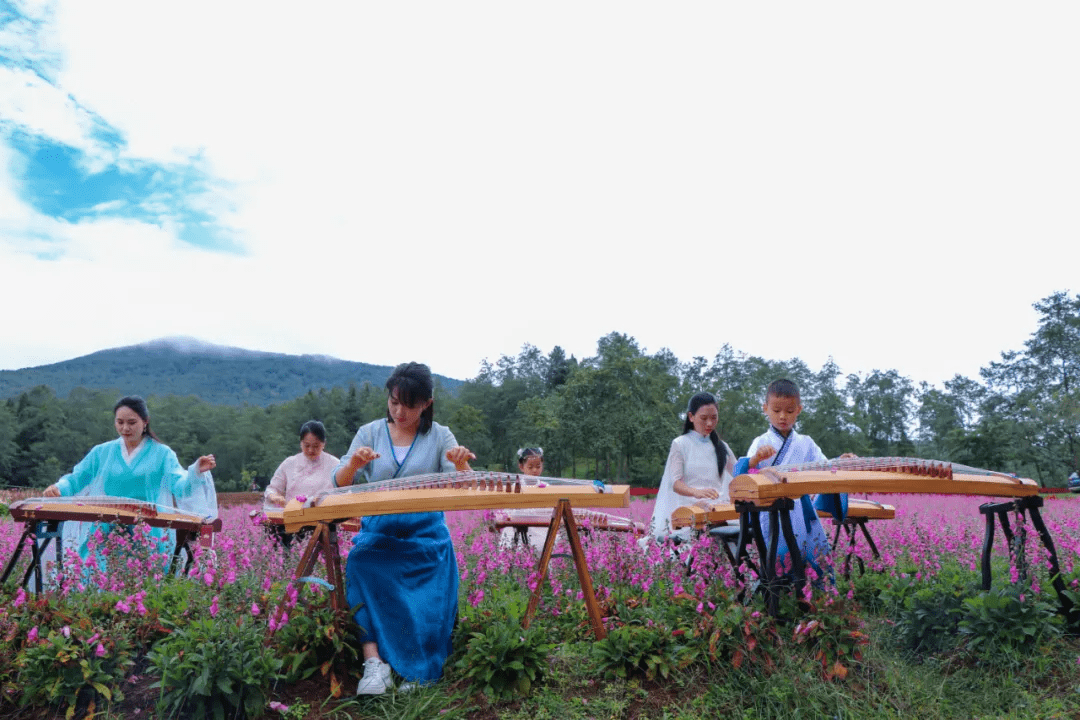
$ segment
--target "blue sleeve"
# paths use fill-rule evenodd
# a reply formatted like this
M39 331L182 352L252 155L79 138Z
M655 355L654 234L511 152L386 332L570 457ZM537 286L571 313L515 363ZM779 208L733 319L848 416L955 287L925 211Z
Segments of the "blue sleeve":
M736 476L748 473L749 469L749 457L743 457L739 458L735 465L734 474Z
M359 448L366 447L374 448L375 444L372 436L368 433L369 425L367 424L360 427L355 434L348 451L341 457L336 468L331 472L332 487L338 487L337 478L338 472L348 464L352 456ZM370 462L355 473L351 484L356 484L369 482L372 462Z
M94 478L98 474L104 446L96 446L73 468L72 472L62 477L56 484L62 496L69 496L77 494L85 488Z

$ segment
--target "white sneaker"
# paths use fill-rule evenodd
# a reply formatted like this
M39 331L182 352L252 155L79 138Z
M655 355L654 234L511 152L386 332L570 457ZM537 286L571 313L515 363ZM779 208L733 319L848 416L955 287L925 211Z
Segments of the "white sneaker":
M364 674L359 683L356 691L356 695L379 695L383 694L392 687L390 666L377 658L369 658L363 663Z
M405 682L398 686L397 691L399 693L408 693L415 690L419 688L419 684L415 682Z

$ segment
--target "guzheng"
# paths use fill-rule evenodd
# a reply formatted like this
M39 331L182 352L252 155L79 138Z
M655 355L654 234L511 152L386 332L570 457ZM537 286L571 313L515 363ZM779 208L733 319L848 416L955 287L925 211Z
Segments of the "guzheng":
M872 457L841 459L817 463L768 467L756 473L739 475L731 481L729 493L733 502L743 501L767 504L778 498L791 498L821 493L923 493L981 495L995 497L1023 497L1037 495L1040 487L1032 480L951 463L913 458Z
M629 507L629 485L611 485L585 480L529 476L491 471L464 471L420 475L337 488L303 501L295 498L286 505L283 515L286 532L292 532L301 527L321 521L341 521L355 517L416 512L527 508L553 508L563 499L570 501L575 508L590 507Z
M251 511L250 515L257 524L262 524L274 526L284 526L284 507L266 504L261 511L257 510ZM341 523L340 529L345 531L356 532L360 530L361 525L359 519L354 519ZM315 523L313 521L309 526Z
M702 502L691 505L678 507L672 513L670 521L672 528L676 530L687 527L701 530L739 518L739 514L731 503L712 503Z
M46 546L55 539L57 561L62 563L60 523L65 522L100 522L127 525L144 524L151 527L166 528L174 530L176 541L169 567L173 566L184 548L188 551L183 571L187 572L193 561L193 545L198 539L204 547L212 547L213 533L222 529L220 518L184 513L175 508L133 499L108 496L76 496L72 497L36 497L15 501L8 508L13 521L24 523L24 530L0 578L0 584L5 583L17 564L27 540L33 537L44 538L40 548L37 542L30 543L32 559L22 578L22 586L27 587L31 576L35 576L35 587L38 592L42 592L44 573L42 562Z
M1066 593L1053 541L1041 517L1039 487L1033 480L952 463L903 457L842 458L819 463L770 467L755 473L739 475L729 485L729 495L734 505L745 512L741 518L740 547L745 544L747 528L752 533L762 555L775 559L778 540L776 524L770 523L768 549L755 511L765 510L778 519L788 544L795 576L794 590L797 596L805 582L804 561L794 541L789 512L794 499L805 495L835 493L960 494L1004 498L1008 501L983 503L978 510L987 518L981 560L984 591L991 588L991 555L996 522L1000 524L1012 551L1012 532L1008 518L1009 511L1028 516L1047 553L1051 581L1058 595L1061 611L1073 622L1080 622L1080 611ZM767 606L771 614L776 614L778 587L773 569L768 561L762 565L762 581L767 587Z
M626 532L640 534L645 533L645 525L627 518L599 511L576 508L572 510L575 521L582 530L598 530L616 532ZM531 527L548 528L553 517L549 508L525 508L527 509L497 510L492 521L493 529L498 530L505 528L527 528Z
M181 512L175 508L132 499L108 496L70 497L38 497L15 501L9 507L12 519L17 522L56 520L63 521L94 521L132 525L142 523L152 527L168 528L198 532L209 526L220 529L220 521L210 516L199 516Z
M731 503L718 503L716 504L697 504L676 508L671 515L671 526L675 529L687 527L702 530L739 518L739 513ZM893 519L895 515L895 507L864 499L849 499L847 515L851 517L859 517L869 519ZM822 518L831 518L833 514L820 509L817 514Z

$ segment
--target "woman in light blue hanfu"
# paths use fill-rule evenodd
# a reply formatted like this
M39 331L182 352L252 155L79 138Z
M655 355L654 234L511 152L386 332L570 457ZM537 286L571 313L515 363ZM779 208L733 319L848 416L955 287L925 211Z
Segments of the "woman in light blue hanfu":
M439 679L452 648L451 635L457 615L458 569L453 545L442 511L363 517L361 532L356 535L346 563L346 597L350 607L360 606L354 617L360 628L365 670L356 694L379 695L392 687L391 668L409 682L398 690ZM433 421L433 381L429 367L418 363L399 364L387 381L388 407L387 417L361 426L333 475L337 486L431 473L470 470L469 460L476 458L466 447L459 446L451 430Z
M210 470L216 466L214 455L204 455L185 470L180 464L174 451L159 441L151 429L148 409L144 400L136 395L119 399L114 408L114 422L119 438L96 446L70 472L44 491L45 497L104 497L125 498L156 504L161 512L182 512L208 519L217 518L217 499ZM107 535L117 527L108 522L65 522L65 543L74 544L84 562L88 558L90 537L100 529ZM149 528L149 535L158 541L158 551L171 559L176 535L170 528ZM105 571L105 557L98 557L97 566Z

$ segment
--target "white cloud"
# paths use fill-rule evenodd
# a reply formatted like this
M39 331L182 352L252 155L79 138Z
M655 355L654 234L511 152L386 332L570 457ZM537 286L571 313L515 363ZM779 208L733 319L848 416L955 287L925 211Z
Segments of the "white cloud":
M1080 51L1072 36L1080 10L1062 3L1015 9L975 3L909 3L892 9L858 3L794 5L551 3L526 8L497 2L393 5L314 3L299 9L241 3L60 2L48 35L64 58L56 93L39 83L23 90L24 123L72 144L86 143L81 117L94 113L125 134L127 159L199 164L224 184L205 200L243 240L246 257L224 256L188 248L157 228L108 220L49 228L71 246L67 260L44 265L24 258L29 276L66 272L84 320L75 327L57 306L48 325L85 338L57 348L95 349L170 333L259 349L319 353L388 364L407 358L428 360L439 373L471 377L482 358L517 352L524 342L589 356L601 334L629 332L651 351L667 345L681 358L712 356L723 343L776 360L799 355L816 368L831 354L846 372L895 368L917 380L972 374L1035 330L1030 303L1060 289L1080 290L1075 282L1080 98L1069 92ZM141 271L148 277L150 321L135 323L99 296L112 277ZM50 225L31 213L6 224ZM205 279L206 290L188 293L191 276ZM15 350L0 365L20 363Z

